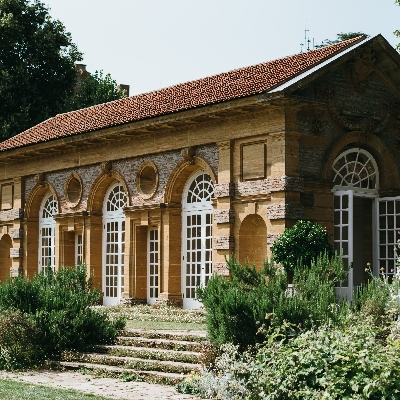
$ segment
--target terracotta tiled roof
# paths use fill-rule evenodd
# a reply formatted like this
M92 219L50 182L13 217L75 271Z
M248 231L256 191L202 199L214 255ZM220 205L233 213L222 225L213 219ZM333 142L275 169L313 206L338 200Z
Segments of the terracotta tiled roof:
M319 49L256 65L169 87L159 90L126 98L55 116L5 141L0 144L0 152L27 145L101 129L165 114L176 112L202 106L266 92L307 70L360 41L363 36Z

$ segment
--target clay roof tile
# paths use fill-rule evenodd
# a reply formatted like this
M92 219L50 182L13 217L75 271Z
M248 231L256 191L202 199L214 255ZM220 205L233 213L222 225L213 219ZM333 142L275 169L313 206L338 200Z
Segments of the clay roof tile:
M59 114L15 136L0 143L0 152L28 145L96 130L202 106L266 92L326 60L363 39L363 37L358 37L337 44L279 59L180 84L155 91L78 110L63 114Z

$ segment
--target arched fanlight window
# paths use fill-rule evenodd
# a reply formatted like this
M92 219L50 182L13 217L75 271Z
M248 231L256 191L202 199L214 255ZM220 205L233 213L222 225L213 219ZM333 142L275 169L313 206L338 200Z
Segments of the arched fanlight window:
M124 188L119 182L110 187L105 196L103 210L103 299L104 305L115 305L119 304L124 287L124 257L125 235L125 216L122 209L127 206L127 197Z
M182 225L183 229L182 234L182 249L183 253L182 278L182 282L183 304L185 308L196 308L201 306L201 303L196 300L196 288L206 284L212 273L212 215L213 209L212 202L212 198L214 194L214 187L210 175L203 171L199 171L192 175L187 184L183 194Z
M347 190L351 189L356 191L375 192L378 190L379 178L378 168L376 162L371 154L365 150L361 149L351 149L342 153L334 160L332 168L333 174L333 181L336 189L343 189Z
M122 209L126 206L126 194L122 185L120 184L116 184L109 190L108 195L106 198L106 213L113 212L122 213Z
M194 207L199 206L210 203L214 193L214 189L212 181L210 176L206 173L202 172L195 177L191 183L186 193L186 204L188 205L192 204Z
M39 214L39 273L44 268L51 267L53 270L55 266L55 229L56 223L53 216L58 213L58 209L57 202L53 194L49 194L44 199L41 206Z

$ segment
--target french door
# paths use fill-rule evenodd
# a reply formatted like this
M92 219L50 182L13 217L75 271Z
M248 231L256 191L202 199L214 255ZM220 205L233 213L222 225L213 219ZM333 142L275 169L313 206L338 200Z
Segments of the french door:
M108 191L106 195L103 210L103 268L102 273L103 305L119 305L122 293L124 289L124 258L125 236L125 217L122 209L126 206L126 195L122 185L118 183L112 186Z
M396 250L398 243L400 228L400 197L388 197L384 198L376 198L376 218L377 236L375 252L376 254L374 266L374 273L377 277L380 274L384 274L389 277L393 276L396 271L396 265L397 257Z
M349 272L346 280L337 285L336 290L337 295L341 298L345 297L350 301L352 300L353 292L353 270L352 266L353 260L353 190L334 191L334 248L337 253L342 255L343 265L347 268Z
M55 198L52 194L49 194L42 203L39 215L39 272L48 268L55 269L55 233L56 223L53 216L58 212L57 202Z
M147 300L148 304L154 304L158 297L159 291L159 233L158 228L150 228L148 235L148 271L147 275L148 279L147 286L148 287Z
M205 286L212 273L212 206L211 199L213 195L213 185L210 176L203 171L195 174L189 182L187 189L184 193L183 205L182 222L183 229L182 236L183 241L182 246L182 282L183 308L198 308L202 305L196 298L196 290L198 286Z

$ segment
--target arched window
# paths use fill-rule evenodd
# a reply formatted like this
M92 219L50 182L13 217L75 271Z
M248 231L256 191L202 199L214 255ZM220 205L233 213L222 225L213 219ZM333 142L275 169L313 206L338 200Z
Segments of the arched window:
M103 208L103 294L103 299L104 305L114 305L119 304L124 287L124 257L125 235L125 216L122 209L127 206L127 198L123 187L119 182L110 187L105 196Z
M334 175L333 180L335 188L347 190L350 189L357 191L368 192L376 192L378 188L378 182L379 176L376 162L370 153L362 149L351 149L342 153L334 160L332 170Z
M206 284L212 273L212 199L214 192L213 184L210 176L202 170L194 174L189 180L183 194L182 225L183 229L182 236L183 263L182 274L182 282L183 304L184 308L198 308L201 304L196 299L196 288Z
M53 270L55 266L55 229L56 223L53 216L58 213L57 201L52 194L48 194L43 201L39 213L39 273L44 268L51 267Z

